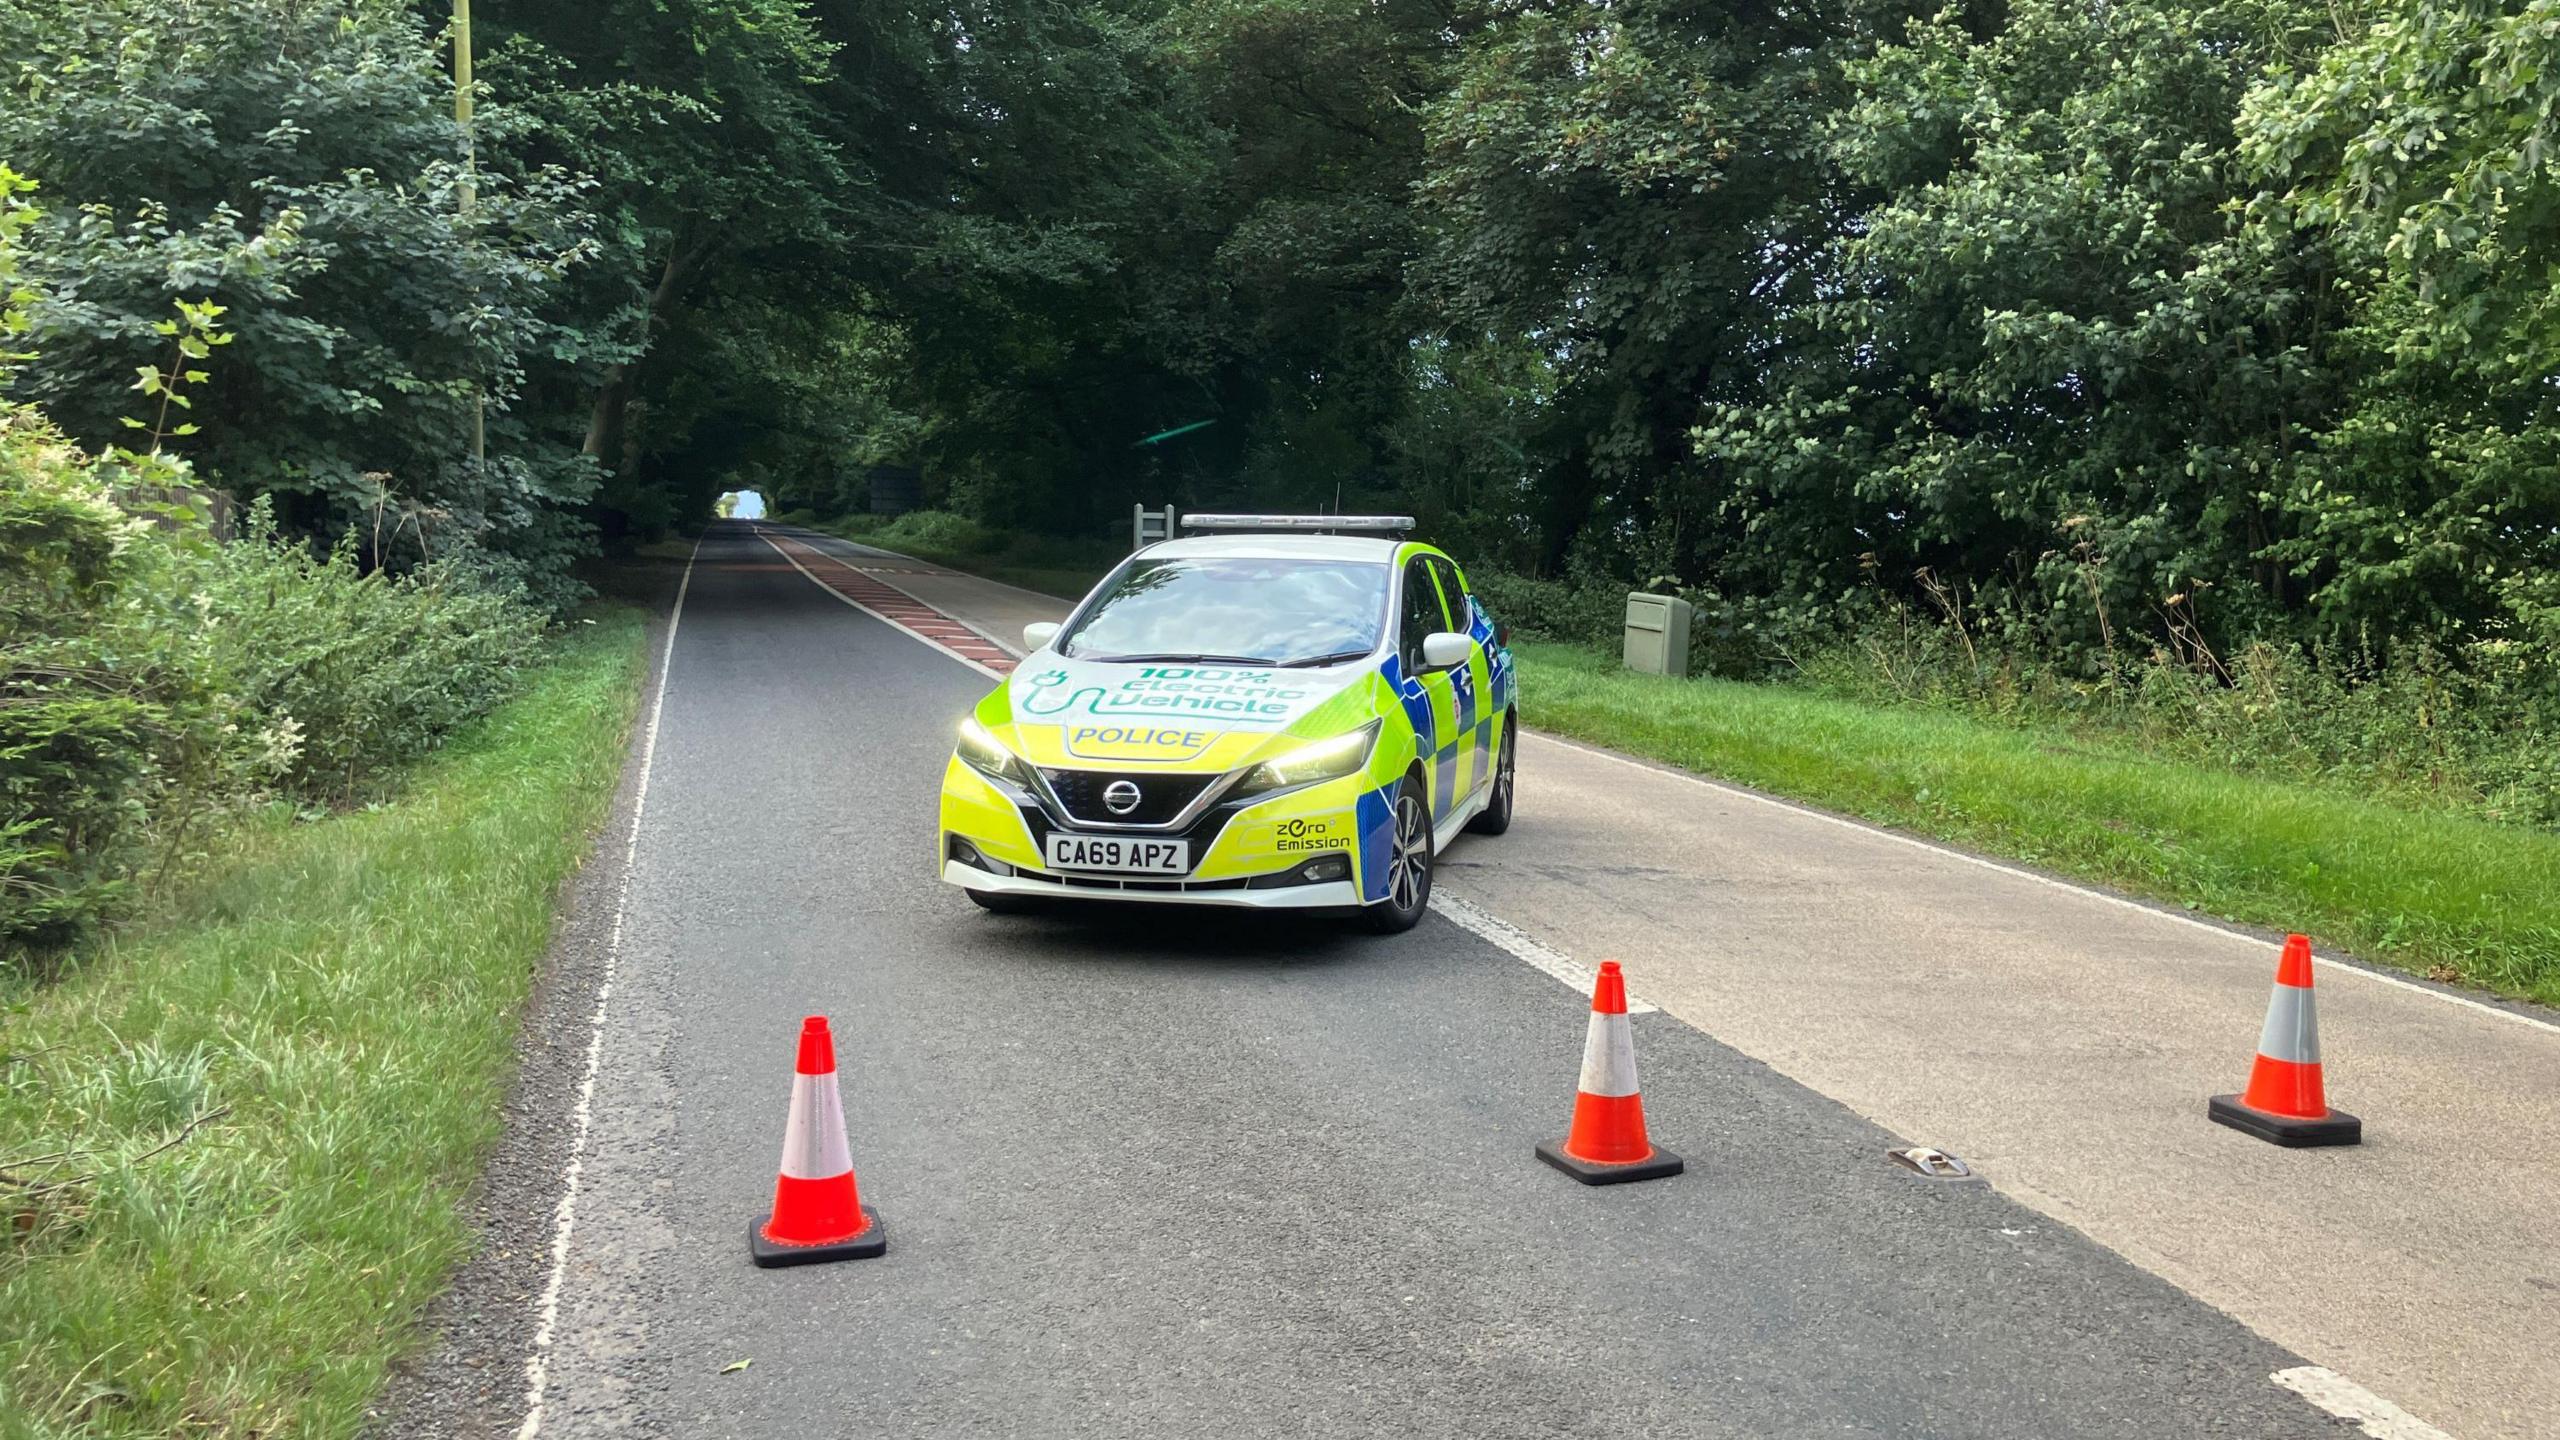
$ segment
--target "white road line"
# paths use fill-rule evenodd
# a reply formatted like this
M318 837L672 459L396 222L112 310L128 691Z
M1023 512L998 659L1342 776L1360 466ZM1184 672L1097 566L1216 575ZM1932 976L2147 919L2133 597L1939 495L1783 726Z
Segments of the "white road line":
M2174 921L2228 940L2263 947L2265 941L2220 924L1982 857L1965 851L1668 766L1640 760L1543 732L1532 731L1533 738L1586 755L1681 781L1881 839L1888 840L2024 880L2161 919ZM2536 1016L2490 1004L2361 966L2315 955L2315 964L2331 973L2368 980L2559 1036L2560 1026Z
M771 536L759 528L754 533L821 591L949 658L969 667L990 678L1001 681L1006 678L1002 673L966 656L827 585L789 553Z
M2356 1422L2365 1435L2375 1440L2453 1440L2448 1433L2428 1424L2333 1371L2320 1366L2300 1366L2273 1373L2269 1378L2277 1385L2299 1395L2330 1414Z
M1428 905L1448 920L1544 972L1588 998L1596 982L1596 971L1539 942L1520 928L1460 898L1435 890ZM1630 995L1628 1013L1656 1013L1658 1006Z
M643 731L638 777L599 985L591 1018L582 1079L573 1112L572 1144L562 1175L562 1193L555 1212L550 1266L537 1308L537 1327L526 1363L526 1415L517 1433L519 1440L534 1440L542 1426L547 1386L547 1359L556 1333L561 1293L574 1222L607 1016L617 966L638 842L653 768L655 744L671 674L673 651L692 574L702 541L698 539L683 573L667 629L654 692Z

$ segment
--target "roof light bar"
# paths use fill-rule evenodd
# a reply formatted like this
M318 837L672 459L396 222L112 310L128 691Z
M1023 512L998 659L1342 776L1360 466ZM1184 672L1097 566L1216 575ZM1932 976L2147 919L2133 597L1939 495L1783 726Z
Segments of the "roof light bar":
M1414 517L1391 515L1304 515L1199 513L1180 516L1182 528L1196 530L1237 530L1401 534L1416 528Z

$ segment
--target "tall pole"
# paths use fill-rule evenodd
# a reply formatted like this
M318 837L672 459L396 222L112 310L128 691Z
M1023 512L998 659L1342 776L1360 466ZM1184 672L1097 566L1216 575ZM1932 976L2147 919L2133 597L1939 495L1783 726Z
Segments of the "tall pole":
M460 214L467 223L476 207L476 154L472 128L473 104L473 65L470 0L453 0L453 17L455 90L454 115L463 137L465 166L458 194ZM485 396L475 385L475 403L472 423L471 450L475 471L485 467Z

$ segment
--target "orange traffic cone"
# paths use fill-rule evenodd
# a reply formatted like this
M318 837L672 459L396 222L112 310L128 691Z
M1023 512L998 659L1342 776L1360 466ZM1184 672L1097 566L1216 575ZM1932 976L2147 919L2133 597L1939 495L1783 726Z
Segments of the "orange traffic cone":
M1535 1146L1539 1158L1588 1185L1628 1182L1677 1175L1686 1167L1681 1157L1649 1144L1642 1112L1623 977L1618 961L1603 961L1595 986L1578 1091L1569 1134L1561 1144L1546 1142Z
M2360 1144L2362 1124L2357 1117L2326 1106L2314 999L2312 954L2309 939L2296 933L2286 939L2255 1061L2245 1094L2211 1096L2208 1109L2211 1120L2281 1146L2295 1147Z
M861 1205L848 1148L831 1035L825 1016L808 1016L800 1036L795 1080L772 1212L750 1227L751 1259L762 1268L879 1256L888 1248L884 1224L875 1212Z

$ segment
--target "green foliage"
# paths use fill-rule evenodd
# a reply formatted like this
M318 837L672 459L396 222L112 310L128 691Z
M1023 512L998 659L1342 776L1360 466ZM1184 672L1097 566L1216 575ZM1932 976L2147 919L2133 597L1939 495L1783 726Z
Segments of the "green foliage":
M214 377L200 366L233 342L219 303L178 301L176 316L147 326L169 359L136 368L149 419L125 417L152 449L83 453L31 407L0 401L0 955L56 953L119 908L140 873L162 874L187 859L207 820L271 792L342 800L499 701L543 630L538 612L486 583L483 568L443 559L398 575L359 567L352 537L325 558L278 534L265 496L252 505L247 535L231 545L209 539L192 468L160 447L187 434L193 396ZM36 299L10 282L24 241L39 230L20 177L0 168L0 333Z
M2149 652L2097 675L1895 603L1851 639L1833 641L1798 656L1790 678L1817 691L1863 702L1942 710L2018 728L2067 728L2101 741L2138 744L2143 752L2229 772L2335 785L2421 809L2466 812L2487 819L2560 828L2560 692L2548 667L2512 644L2493 642L2454 658L2405 646L2395 660L2254 642L2231 654Z
M2560 371L2560 288L2554 284L2560 192L2550 130L2560 107L2560 12L2550 4L2392 3L2310 66L2274 73L2251 97L2242 118L2247 156L2266 185L2253 214L2267 229L2332 235L2356 267L2345 337L2353 404L2321 439L2321 460L2291 497L2306 519L2302 539L2279 550L2293 565L2332 577L2315 598L2331 628L2388 636L2394 627L2417 627L2455 640L2506 637L2560 650L2560 466L2552 376Z
M142 524L113 504L99 469L28 411L0 407L0 952L61 946L122 899L147 828L150 800L188 787L188 760L211 746L226 709L211 692L201 626L144 596L166 571Z
M26 231L36 223L40 213L27 196L37 188L34 182L0 163L0 389L5 389L14 376L18 363L30 358L29 352L12 348L23 343L30 322L26 313L37 297L35 291L21 278L21 255Z
M1541 571L1559 571L1587 531L1607 550L1658 527L1675 538L1683 575L1708 580L1734 557L1769 553L1716 513L1749 478L1713 454L1695 455L1690 436L1715 406L1752 396L1775 358L1770 341L1789 312L1816 299L1820 252L1846 220L1850 194L1823 162L1824 123L1846 100L1842 66L1893 7L1841 2L1782 8L1705 9L1676 0L1642 0L1629 6L1482 6L1447 85L1428 110L1428 164L1418 193L1430 236L1417 274L1461 351L1528 343L1544 354L1543 395L1508 425L1525 480L1500 508L1526 522Z
M215 859L165 892L150 918L114 936L111 958L42 988L0 975L11 1062L0 1074L0 1147L17 1179L60 1189L9 1189L10 1236L0 1255L0 1432L11 1436L360 1435L386 1368L413 1342L424 1310L471 1241L462 1206L502 1120L519 1008L550 932L557 888L583 857L615 786L644 667L642 615L609 610L527 675L522 694L460 734L391 802L300 824L280 806L232 828Z
M950 554L984 554L999 547L1003 538L999 533L965 516L939 511L916 511L903 514L872 532L866 538L892 550L905 547Z
M351 801L509 694L545 629L539 612L449 560L397 575L361 569L351 541L324 557L276 533L261 501L240 541L216 545L201 539L191 513L175 507L150 520L128 514L112 497L113 464L84 457L23 410L0 416L0 951L55 952L126 902L135 879L189 861L212 819L270 794L323 803Z
M2261 67L2295 41L2314 11L2287 3L2083 8L2030 0L1981 38L1952 15L1919 22L1846 69L1857 96L1830 128L1826 158L1872 201L1818 256L1818 297L1789 310L1757 394L1715 408L1695 435L1701 453L1739 473L1716 518L1728 545L1713 573L1728 588L1837 601L1873 577L1913 600L1936 582L2062 651L2102 650L2110 628L2152 628L2180 594L2222 635L2249 630L2285 607L2295 579L2266 552L2296 529L2278 494L2293 481L2306 427L2334 397L2316 302L2331 284L2320 255L2235 226L2229 208L2241 194L2231 119Z
M123 898L155 798L204 792L217 780L231 706L215 689L203 618L169 603L174 549L146 522L117 505L112 489L182 478L183 472L150 456L84 456L28 407L0 402L0 955L65 945ZM21 243L38 218L24 197L33 185L0 166L0 338L21 335L33 292L15 283ZM185 333L205 346L212 316L199 311Z
M173 384L201 357L165 330L171 302L216 304L237 344L175 403L184 413L154 440L189 436L184 446L205 481L247 496L273 494L290 529L325 539L361 526L372 564L469 553L563 601L576 593L563 572L588 532L573 512L594 486L593 468L551 418L517 409L531 384L596 368L600 343L572 309L569 277L597 251L582 181L549 169L481 174L465 213L463 151L433 47L411 8L379 2L320 7L275 0L171 8L124 0L74 8L0 0L0 46L14 61L0 94L0 149L44 178L50 210L27 237L33 350L11 389L92 447L126 439L122 389L146 367ZM486 405L489 463L471 459L474 418Z
M544 621L524 600L490 587L468 567L447 559L394 575L362 568L353 536L325 555L278 535L262 505L253 509L240 539L209 550L190 572L198 607L217 622L212 654L228 689L249 713L262 718L278 756L278 786L309 799L348 801L511 693L542 639Z

